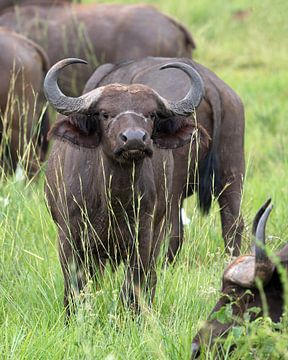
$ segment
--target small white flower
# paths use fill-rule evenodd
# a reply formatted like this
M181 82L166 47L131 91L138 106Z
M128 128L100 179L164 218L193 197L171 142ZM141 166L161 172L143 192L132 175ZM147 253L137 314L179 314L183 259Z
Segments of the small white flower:
M18 164L16 169L15 176L15 181L18 182L23 182L25 179L25 175L22 167L20 167L22 166Z
M191 221L187 216L185 211L184 208L181 208L181 216L183 224L184 225L189 225Z
M9 202L9 197L7 196L8 197L3 198L5 197L0 197L0 202L3 207L9 206L8 205L10 201Z
M107 360L117 360L116 356L112 353L111 353L104 359Z

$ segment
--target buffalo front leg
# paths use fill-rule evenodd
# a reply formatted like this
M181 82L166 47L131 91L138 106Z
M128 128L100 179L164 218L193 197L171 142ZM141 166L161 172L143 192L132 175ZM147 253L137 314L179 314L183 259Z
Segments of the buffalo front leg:
M122 299L125 305L131 308L137 312L139 312L141 308L141 304L143 291L142 291L146 286L148 278L148 273L146 255L149 256L149 254L138 254L136 253L131 256L131 261L130 259L126 273L125 280L122 289Z
M166 223L166 219L163 219L155 228L154 234L153 237L153 243L151 248L150 257L149 271L148 276L146 288L146 290L149 296L148 301L150 307L152 304L155 296L157 281L157 274L156 272L157 260L160 250L160 248L165 238L167 224Z
M218 199L220 207L222 230L222 235L224 239L226 253L227 252L232 254L230 255L237 256L240 254L242 234L244 226L244 222L240 210L241 205L242 187L242 176L238 175L240 176L234 178L232 182L227 182L227 184L220 194Z
M141 304L143 291L147 286L149 275L150 255L152 238L151 235L152 233L151 222L145 222L145 226L141 226L138 237L135 241L135 245L131 255L128 259L126 274L124 283L122 289L122 297L124 304L131 308L137 312L141 309Z
M71 240L60 236L59 247L59 254L61 266L64 278L64 306L66 310L66 317L69 318L70 314L74 311L77 304L77 299L87 283L88 280L87 267L85 269L85 257L83 252L76 249L71 242Z

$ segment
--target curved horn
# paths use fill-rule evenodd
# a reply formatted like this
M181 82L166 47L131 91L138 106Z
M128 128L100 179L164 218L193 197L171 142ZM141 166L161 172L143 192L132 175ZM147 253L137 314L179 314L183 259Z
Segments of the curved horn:
M79 97L70 97L63 94L59 87L57 82L60 73L63 68L71 64L79 63L86 64L88 63L84 60L76 58L68 58L60 61L53 65L50 69L46 75L44 82L44 92L47 99L50 104L54 107L56 111L64 115L68 115L74 113L85 113L89 111L89 108L92 103L96 103L103 90L101 87ZM90 96L93 91L93 97Z
M164 98L157 94L161 100L167 110L168 110L175 114L180 115L187 116L192 114L199 105L204 93L204 87L202 79L198 72L191 66L187 64L179 62L169 63L161 66L160 70L171 68L177 68L183 71L189 76L191 84L190 90L184 98L178 101L170 101Z
M255 235L256 239L255 250L255 277L259 277L263 282L265 284L270 280L272 275L275 268L274 264L271 261L267 255L264 247L265 245L265 230L267 221L270 214L273 208L271 203L266 209L260 218L257 226ZM263 246L260 246L256 243L261 243Z
M256 230L260 219L264 213L266 209L271 202L271 198L269 198L261 207L256 214L253 221L252 230L252 235L255 236L256 234Z
M226 280L244 287L253 288L257 286L255 279L258 278L262 281L264 285L270 280L273 274L275 267L274 265L268 257L264 248L265 242L265 229L268 218L273 207L271 203L271 199L268 199L262 207L258 211L254 219L253 225L256 229L253 228L253 233L256 237L255 255L248 255L240 256L235 260L225 269L223 277ZM262 246L257 244L257 242L261 242Z
M251 247L251 253L254 254L255 254L255 242L256 230L259 222L266 209L271 202L271 198L269 198L261 207L256 214L253 221L252 230L252 235L254 238L254 240Z

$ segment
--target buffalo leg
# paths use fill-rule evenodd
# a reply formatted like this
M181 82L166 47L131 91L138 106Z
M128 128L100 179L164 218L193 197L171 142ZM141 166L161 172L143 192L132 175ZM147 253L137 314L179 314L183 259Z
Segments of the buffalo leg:
M240 253L242 232L244 227L244 222L240 210L241 202L241 198L242 180L240 176L232 182L229 183L219 196L219 199L218 199L220 207L222 229L222 233L224 240L226 253L227 252L231 253L234 256L238 256Z
M146 272L144 268L138 255L133 255L133 260L129 262L128 268L126 272L125 280L122 289L122 299L125 304L130 307L137 312L140 310L141 294L141 289L145 280Z
M142 289L147 287L149 275L150 255L151 249L152 227L151 221L152 217L146 214L147 218L139 228L139 234L138 238L135 242L136 244L131 255L128 260L128 266L124 283L122 290L122 296L123 300L127 305L132 307L135 311L139 311L141 306L141 297Z
M160 250L161 244L163 244L164 236L165 238L166 228L166 221L162 221L156 226L153 238L153 242L151 250L149 267L148 280L147 278L146 293L147 291L149 297L148 300L149 305L151 306L153 302L155 296L157 281L157 274L156 272L157 260Z
M86 284L88 279L87 272L84 265L84 260L85 261L83 252L78 252L73 246L67 238L63 241L60 240L59 250L59 254L61 266L64 278L64 306L66 310L66 316L69 317L71 313L75 309L77 297L84 288Z
M181 249L183 242L184 234L183 223L181 215L181 210L183 202L182 199L180 202L179 200L175 198L175 199L176 200L172 201L171 214L171 228L170 237L167 255L166 256L166 261L171 264L174 260L177 254Z
M218 152L219 156L219 169L220 175L219 184L221 188L216 190L221 190L218 198L220 207L222 228L222 232L225 244L225 248L227 252L231 252L232 256L238 256L240 252L242 232L244 227L243 219L240 212L242 193L243 180L245 175L244 137L244 112L240 100L236 97L227 111L224 111L224 117L221 125L223 129L220 136Z
M146 287L148 280L149 275L148 272L148 263L149 255L148 251L143 252L139 254L138 248L132 256L129 262L123 287L122 288L122 298L125 304L126 304L130 307L137 312L141 309L141 301L142 289Z

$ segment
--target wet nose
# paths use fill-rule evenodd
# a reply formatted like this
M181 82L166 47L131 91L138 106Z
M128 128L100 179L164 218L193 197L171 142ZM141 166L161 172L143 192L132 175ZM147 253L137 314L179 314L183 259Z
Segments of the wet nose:
M191 360L198 358L200 355L200 345L194 342L193 342L191 346Z
M125 143L127 143L131 141L138 141L145 142L145 141L147 138L147 134L144 130L138 129L127 129L119 135L121 140Z

